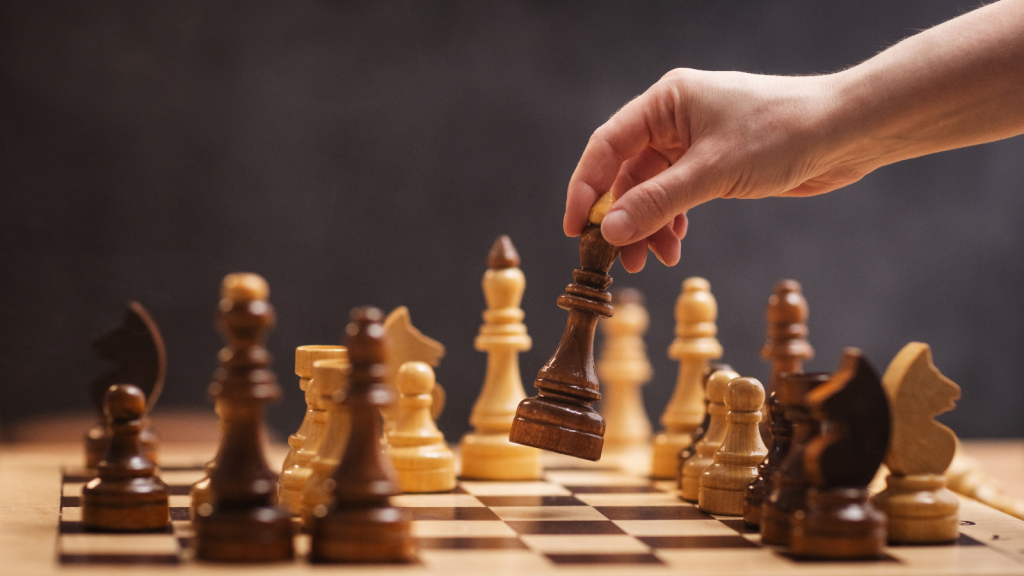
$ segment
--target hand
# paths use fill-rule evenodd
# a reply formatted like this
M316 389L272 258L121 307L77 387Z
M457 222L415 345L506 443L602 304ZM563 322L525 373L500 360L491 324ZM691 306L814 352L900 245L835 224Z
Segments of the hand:
M588 211L601 194L610 189L617 199L602 223L602 234L611 244L623 246L620 255L624 268L633 273L644 267L648 247L664 264L673 265L679 261L680 242L687 230L687 210L715 198L761 198L771 196L808 196L824 193L856 181L874 167L844 160L837 152L842 148L841 132L829 120L833 98L831 77L780 77L680 69L667 74L649 90L625 106L593 134L570 181L563 227L567 235L577 236L585 225Z

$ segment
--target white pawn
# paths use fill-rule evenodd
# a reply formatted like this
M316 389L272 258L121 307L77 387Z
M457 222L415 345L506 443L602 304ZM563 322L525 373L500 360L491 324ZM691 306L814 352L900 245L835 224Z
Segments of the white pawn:
M526 397L520 375L518 353L530 349L532 342L523 323L524 313L520 306L525 286L525 278L519 267L519 257L508 236L500 236L491 249L488 258L488 268L483 279L483 288L488 308L483 314L484 322L475 341L476 349L488 353L487 370L484 385L471 413L470 422L475 429L463 437L460 448L462 461L461 477L488 480L538 480L542 475L541 451L535 448L513 443L508 439L518 404Z
M695 445L695 454L685 461L682 468L681 496L685 501L698 502L701 473L714 463L714 455L722 445L728 429L727 415L728 409L723 401L729 384L734 379L739 378L739 374L731 370L718 370L711 374L707 380L706 389L710 419L706 433Z
M705 410L704 401L703 381L709 359L721 358L722 348L716 337L717 302L710 291L710 284L705 278L692 277L684 280L682 293L677 300L675 308L676 325L675 330L676 337L668 351L669 357L680 360L680 368L674 393L661 418L665 430L656 436L653 443L652 477L659 479L673 479L677 477L679 467L678 460L680 452L692 444L692 431L703 422Z
M604 337L604 342L597 366L597 372L602 388L600 411L606 422L604 442L605 451L620 451L646 446L650 439L651 427L643 401L641 387L649 381L652 375L652 369L646 353L643 337L649 323L649 316L640 293L630 288L615 292L613 299L615 313L612 317L599 320Z
M762 384L756 379L740 377L733 380L728 385L725 396L725 404L729 411L726 417L728 428L723 444L714 455L714 463L701 474L699 484L698 507L705 512L723 515L742 516L746 486L757 477L757 465L763 460L767 453L758 428L761 417L760 410L764 402L765 393Z
M414 361L403 364L399 370L395 381L399 394L397 414L392 428L387 434L387 451L397 472L400 489L404 492L440 492L454 489L456 482L453 454L431 416L432 392L435 385L434 371L427 363Z

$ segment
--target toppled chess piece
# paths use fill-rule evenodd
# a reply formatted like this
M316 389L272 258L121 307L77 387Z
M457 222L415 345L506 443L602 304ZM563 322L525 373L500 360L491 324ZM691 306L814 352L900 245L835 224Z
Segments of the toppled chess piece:
M146 397L140 389L132 385L120 384L110 386L104 396L103 407L110 438L105 453L98 465L98 477L89 482L82 490L82 524L86 529L109 531L143 531L160 529L169 525L169 492L167 486L155 475L156 465L146 457L139 437L143 428L142 418L146 408Z

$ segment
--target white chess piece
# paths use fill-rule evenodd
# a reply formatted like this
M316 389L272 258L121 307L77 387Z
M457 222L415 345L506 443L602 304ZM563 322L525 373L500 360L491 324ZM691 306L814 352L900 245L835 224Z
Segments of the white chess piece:
M599 325L604 335L604 341L597 365L597 372L601 385L602 399L599 407L606 424L604 439L605 452L623 451L646 446L650 439L651 427L643 401L641 387L650 380L652 373L643 338L649 323L649 317L641 295L632 288L615 292L613 299L615 313L612 317L600 319Z
M746 486L757 477L756 467L766 456L767 450L762 440L758 426L765 394L762 384L757 379L740 377L731 381L726 389L725 404L729 411L726 417L728 428L724 441L714 456L714 463L701 474L699 481L698 507L705 512L724 515L742 516Z
M398 408L392 428L387 434L387 452L395 468L401 490L407 493L448 491L454 489L456 482L453 454L431 416L432 393L435 383L434 371L427 363L413 361L402 365L395 380L399 395L397 404Z

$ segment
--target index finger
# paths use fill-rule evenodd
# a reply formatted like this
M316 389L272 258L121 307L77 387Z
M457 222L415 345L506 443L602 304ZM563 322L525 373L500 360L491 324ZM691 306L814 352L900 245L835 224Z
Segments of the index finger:
M569 182L563 226L565 233L569 236L578 236L585 226L589 210L602 194L610 190L624 162L644 150L651 140L651 134L643 113L643 102L645 94L628 103L593 133Z

